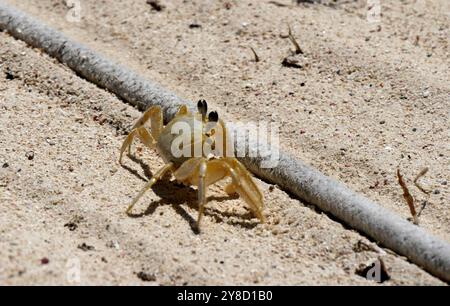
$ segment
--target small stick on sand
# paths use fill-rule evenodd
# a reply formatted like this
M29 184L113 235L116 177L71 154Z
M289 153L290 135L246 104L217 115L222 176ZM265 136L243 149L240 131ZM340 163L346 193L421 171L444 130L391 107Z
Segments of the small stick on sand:
M270 1L267 3L272 4L279 7L290 7L290 5L289 4L285 4L277 1Z
M421 191L427 195L427 198L423 203L417 215L419 217L420 217L428 202L431 191L424 188L423 188L421 184L419 184L418 180L428 172L429 168L427 167L425 167L425 168L421 170L415 178L414 181L415 186Z
M429 190L427 190L420 185L422 184L419 184L418 180L428 172L429 168L427 167L425 167L425 168L421 170L415 178L413 182L414 182L415 186L424 193L428 195L429 194L432 192Z
M411 214L413 218L413 223L417 225L419 224L418 220L416 210L415 211L414 199L410 193L404 181L399 169L397 169L397 175L398 181L403 191L403 196L408 205L410 209Z
M292 31L290 25L288 25L288 36L291 42L294 44L295 48L295 54L301 54L305 53L303 51L296 40L292 33Z
M255 50L251 47L250 48L254 55L255 61L255 62L259 62L260 60L260 59Z

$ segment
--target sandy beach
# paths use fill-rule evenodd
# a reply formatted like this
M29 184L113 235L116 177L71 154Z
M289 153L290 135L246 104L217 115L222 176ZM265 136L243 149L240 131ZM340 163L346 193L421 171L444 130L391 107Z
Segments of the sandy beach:
M80 20L67 18L71 9L63 1L41 0L4 1L35 17L77 41L185 98L196 101L202 97L227 120L277 122L280 126L280 146L286 151L406 219L412 217L396 178L396 170L400 169L416 201L421 227L450 243L450 68L450 2L446 0L426 1L382 1L380 21L368 20L366 1L328 1L296 4L292 1L158 1L165 6L159 12L144 0L112 1L81 0ZM123 167L118 162L120 146L141 113L114 95L81 78L64 65L4 32L0 33L0 284L177 285L446 285L441 281L412 263L274 185L255 179L265 198L267 223L261 224L248 212L242 199L228 196L224 191L226 180L211 187L208 192L209 199L200 235L193 230L198 211L196 190L176 183L166 176L136 205L134 217L126 216L125 208L153 173L163 165L161 157L137 142L134 156L125 157ZM380 284L361 276L361 271L381 257L391 279ZM430 193L426 194L414 187L413 179L426 166L429 170L419 181ZM294 47L288 37L289 25L304 54L293 55ZM294 65L281 64L287 56ZM251 47L260 58L257 63Z

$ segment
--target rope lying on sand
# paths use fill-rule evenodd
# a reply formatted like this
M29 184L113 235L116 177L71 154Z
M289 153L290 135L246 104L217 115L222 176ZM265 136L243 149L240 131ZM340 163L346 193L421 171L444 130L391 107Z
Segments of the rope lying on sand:
M450 282L450 244L435 237L418 227L351 190L342 184L324 175L317 170L309 166L285 153L280 152L278 165L273 168L261 168L263 158L257 157L240 158L242 162L256 175L296 195L301 199L317 206L322 210L331 214L343 222L371 237L385 246L404 256L431 273L445 281ZM164 117L170 120L182 104L188 105L192 110L196 109L194 104L177 96L169 91L108 60L75 42L33 18L0 2L0 29L7 30L10 34L34 47L39 48L68 66L84 78L114 93L131 104L143 110L153 105L160 105L164 112Z

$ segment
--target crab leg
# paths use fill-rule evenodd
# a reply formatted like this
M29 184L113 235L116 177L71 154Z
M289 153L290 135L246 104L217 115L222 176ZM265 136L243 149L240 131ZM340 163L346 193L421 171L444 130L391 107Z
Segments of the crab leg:
M207 164L206 187L228 176L232 177L232 182L226 186L225 191L229 194L238 193L243 200L248 204L250 208L259 219L264 222L264 217L262 213L264 205L263 202L263 196L249 173L243 165L233 158L222 158L224 159L210 160Z
M198 171L198 175L199 179L198 184L198 194L199 208L199 212L197 222L197 226L199 230L200 227L200 223L204 212L204 208L206 204L206 187L207 189L206 180L207 164L206 160L202 159L199 166Z
M263 202L263 197L260 191L254 182L251 176L244 166L234 159L224 159L226 165L229 171L230 175L232 179L232 183L226 187L226 192L230 194L231 193L237 192L244 200L250 207L251 209L260 220L262 222L266 222L263 213L262 213L264 205Z
M128 152L132 151L131 150L131 145L133 141L134 137L138 137L147 147L152 148L153 148L156 142L154 138L148 131L145 127L141 126L141 127L135 129L128 135L121 148L119 161L121 165L122 163L123 154L128 147Z
M123 144L121 150L119 162L122 163L122 158L123 154L127 147L129 152L131 151L131 145L133 141L134 137L138 137L148 147L152 148L156 142L163 128L163 121L161 107L159 106L153 106L146 111L143 115L135 124L132 128L131 132L126 139ZM144 125L144 124L151 120L151 133L147 131Z
M233 195L237 193L235 185L232 181L230 184L229 182L229 184L225 186L225 192L229 195Z
M152 136L156 139L158 139L163 127L163 120L161 108L160 106L156 105L157 106L153 106L146 111L143 115L135 124L132 129L133 130L138 128L142 126L150 119L151 119L151 126Z
M197 222L197 227L199 228L206 203L206 191L207 187L226 176L227 174L226 170L221 163L214 161L208 161L204 158L191 158L182 164L174 173L174 175L178 181L198 186L198 192L199 212Z
M134 206L137 202L143 195L146 191L150 189L155 183L165 175L168 171L173 170L173 163L168 163L159 170L153 176L139 193L134 199L127 209L125 213L130 214L131 211Z

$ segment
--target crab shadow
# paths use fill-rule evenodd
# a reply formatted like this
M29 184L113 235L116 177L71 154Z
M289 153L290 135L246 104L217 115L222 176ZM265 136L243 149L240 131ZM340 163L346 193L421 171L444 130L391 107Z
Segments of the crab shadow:
M198 211L198 205L197 190L179 183L175 180L171 180L171 175L167 174L163 178L153 185L151 189L160 199L149 204L147 208L141 213L129 213L130 218L140 218L154 214L157 208L164 205L171 205L175 212L187 221L194 233L198 234L199 231L196 220L181 205L186 205L190 208ZM225 222L231 225L251 229L257 226L258 222L252 221L253 215L249 210L245 213L241 214L219 210L213 207L205 207L204 215L212 217L216 223ZM143 162L143 160L133 155L127 155L131 160L139 165L143 169L144 177L137 170L123 164L122 167L144 182L146 182L154 175L149 166ZM238 198L238 195L228 195L224 196L209 196L207 202L213 201L222 202Z

